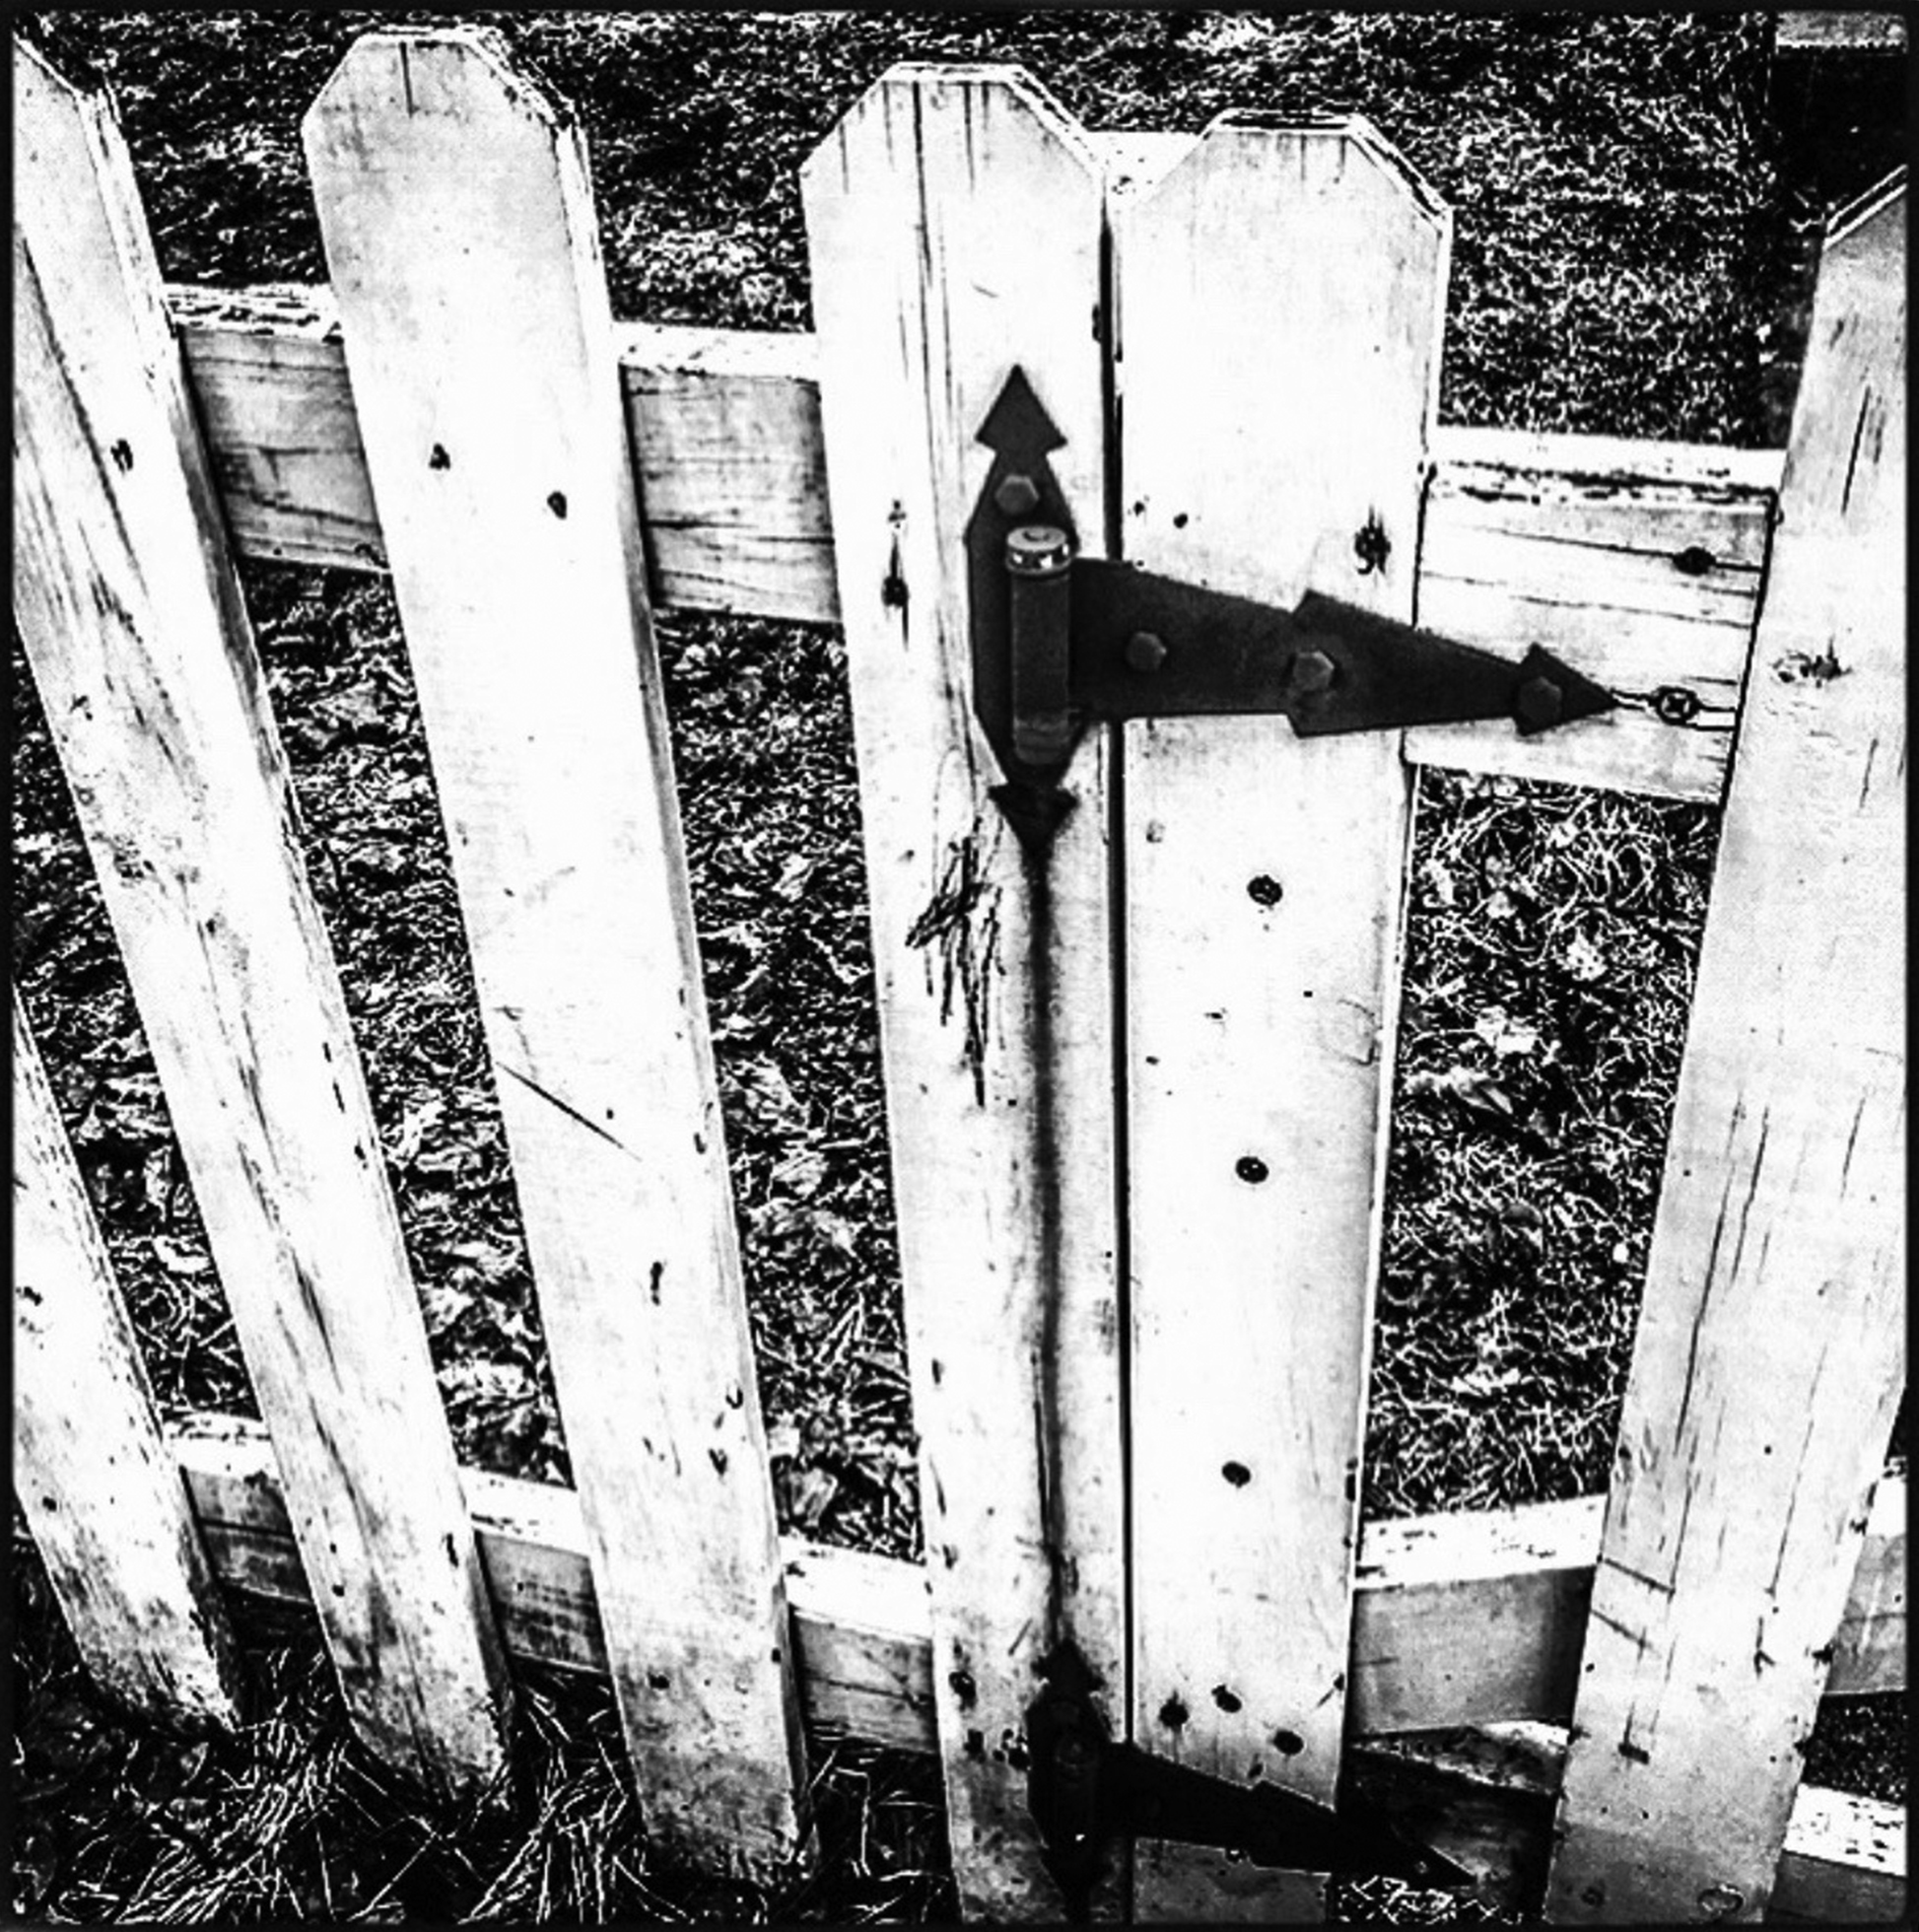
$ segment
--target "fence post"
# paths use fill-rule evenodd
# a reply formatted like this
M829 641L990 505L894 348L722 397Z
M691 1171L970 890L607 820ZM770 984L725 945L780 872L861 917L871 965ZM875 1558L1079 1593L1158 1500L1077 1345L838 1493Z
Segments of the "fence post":
M763 1875L802 1847L803 1761L787 1609L659 676L616 356L582 135L484 32L373 33L354 44L306 118L308 154L368 459L434 762L629 1751L654 1840L694 1859Z
M1029 859L990 794L1001 777L974 712L966 528L996 460L977 432L1018 366L1065 442L1049 458L1089 554L1106 553L1101 168L1082 131L1016 67L893 67L853 107L801 170L819 340L822 419L854 709L933 1622L933 1681L956 1878L966 1909L1014 1920L1059 1914L1028 1814L1021 1724L1051 1646L1070 1636L1093 1670L1116 1734L1125 1728L1121 1438L1116 1256L1108 740L1089 733L1064 776L1075 802L1046 854ZM1122 1909L1119 1860L1096 1910Z
M1905 1167L1902 935L1906 734L1904 614L1906 289L1903 174L1833 221L1825 244L1781 496L1779 529L1754 647L1593 1595L1546 1910L1560 1924L1762 1918L1904 1374L1902 1239Z
M98 1684L129 1706L159 1724L231 1725L237 1721L237 1672L227 1622L174 1453L161 1432L133 1331L17 990L13 997L14 1188L14 1485L80 1655Z
M1236 1782L1260 1776L1330 1803L1339 1779L1369 1340L1399 980L1399 920L1409 791L1398 732L1299 740L1283 719L1202 719L1126 726L1127 1039L1131 1208L1134 1728L1150 1747ZM1116 216L1126 555L1149 568L1288 606L1310 588L1410 619L1425 444L1436 391L1450 227L1445 209L1364 121L1278 128L1224 116L1163 174L1121 199ZM1229 1862L1222 1853L1159 1843L1136 1854L1135 1905L1141 1917L1321 1917L1322 1881Z
M379 1756L447 1791L487 1784L502 1768L510 1690L337 975L300 856L290 783L197 434L126 152L102 99L71 90L31 50L15 44L15 616L113 923L281 1471L300 1548L354 1724Z

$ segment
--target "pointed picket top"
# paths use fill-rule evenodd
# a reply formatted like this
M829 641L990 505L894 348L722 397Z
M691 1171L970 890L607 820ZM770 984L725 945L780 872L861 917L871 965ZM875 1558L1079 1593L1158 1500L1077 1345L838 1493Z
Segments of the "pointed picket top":
M846 145L850 132L876 115L889 124L897 106L910 117L927 104L937 104L956 93L970 123L977 103L980 140L988 140L994 115L1009 111L1030 122L1045 138L1065 150L1080 167L1097 175L1104 170L1101 155L1085 127L1045 86L1018 63L979 62L934 63L906 61L892 64L854 102L800 167L801 182L836 165L844 176L847 164ZM977 156L969 141L966 155L970 164Z

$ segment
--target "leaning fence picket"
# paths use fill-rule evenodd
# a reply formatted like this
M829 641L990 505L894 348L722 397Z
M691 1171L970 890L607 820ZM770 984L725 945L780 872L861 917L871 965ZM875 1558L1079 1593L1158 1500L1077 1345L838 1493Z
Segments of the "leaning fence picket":
M449 30L368 34L345 57L306 121L309 164L372 476L436 774L627 1739L654 1840L742 1872L765 1874L802 1847L804 1776L773 1503L667 734L594 213L581 134L483 32Z
M1126 726L1127 1027L1132 1312L1131 1483L1136 1736L1216 1776L1266 1777L1330 1803L1339 1780L1378 1200L1398 989L1398 926L1409 794L1397 732L1299 739L1282 719L1198 718ZM1126 554L1149 568L1286 606L1310 588L1409 618L1425 443L1436 382L1450 231L1448 214L1362 121L1277 129L1223 118L1167 173L1118 203L1117 245ZM1162 1842L1138 1852L1135 1898L1142 1917L1320 1916L1319 1882Z
M1557 1922L1762 1916L1901 1386L1905 1159L1902 921L1906 738L1904 698L1905 198L1903 177L1834 221L1824 248L1781 498L1781 521L1748 682L1600 1553L1547 1908Z
M1064 776L1077 799L1047 852L1029 857L990 794L1000 774L974 713L965 530L995 464L978 431L1018 366L1065 442L1050 458L1089 552L1103 550L1104 447L1100 321L1102 174L1082 130L1016 68L893 67L852 108L801 172L819 335L823 423L858 760L903 1279L934 1621L933 1674L956 1879L967 1909L1021 1920L1059 1910L1028 1811L1021 1724L1051 1647L1070 1637L1091 1666L1116 1732L1124 1723L1120 1399L1116 1310L1108 764L1104 733L1089 733ZM1097 1909L1118 1909L1117 1872Z
M263 1414L271 1426L301 1553L355 1724L379 1756L449 1791L487 1783L502 1769L510 1692L363 1077L330 949L300 860L290 782L195 427L127 154L101 97L74 92L31 50L15 46L15 617L113 924Z
M164 1724L233 1724L237 1719L237 1681L231 1636L176 1455L162 1433L131 1323L17 990L13 998L14 1184L13 1475L15 1489L79 1653L100 1686L131 1707Z

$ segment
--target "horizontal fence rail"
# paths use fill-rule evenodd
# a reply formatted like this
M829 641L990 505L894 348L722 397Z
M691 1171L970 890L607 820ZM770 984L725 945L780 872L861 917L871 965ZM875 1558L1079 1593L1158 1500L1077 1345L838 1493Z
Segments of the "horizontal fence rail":
M1431 1841L1484 1875L1485 1897L1523 1904L1542 1871L1565 1725L1571 1716L1605 1499L1597 1496L1493 1512L1464 1512L1365 1525L1357 1564L1349 1714L1362 1767L1384 1781L1390 1803L1445 1822ZM801 1707L816 1736L848 1736L923 1755L936 1751L926 1572L922 1564L782 1538ZM463 1480L504 1643L514 1658L602 1675L606 1659L577 1495L571 1489L465 1470ZM308 1601L263 1428L242 1418L199 1417L175 1430L172 1444L216 1574L231 1590L288 1605ZM1901 1808L1802 1785L1776 1882L1773 1917L1895 1917L1904 1905L1904 1828ZM1880 1484L1828 1678L1828 1695L1858 1697L1906 1688L1906 1481L1891 1476ZM1457 1727L1487 1727L1494 1736L1520 1723L1551 1734L1543 1757L1450 1740Z
M1502 724L1423 727L1405 734L1413 760L1682 798L1716 800L1722 790L1760 593L1783 452L1439 426L1432 435L1417 591L1417 621L1492 649L1541 643L1619 696L1616 712L1527 740ZM810 335L618 323L614 331L656 606L827 624L841 621L820 420L816 339ZM384 572L386 556L330 291L322 289L205 290L173 286L168 292L235 548L245 558Z

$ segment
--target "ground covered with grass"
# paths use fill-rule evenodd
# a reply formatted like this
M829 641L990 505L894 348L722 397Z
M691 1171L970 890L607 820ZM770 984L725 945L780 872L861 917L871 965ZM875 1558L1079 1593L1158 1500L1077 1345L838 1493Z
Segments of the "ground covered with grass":
M1224 107L1364 111L1453 204L1457 223L1441 414L1450 421L1768 447L1784 443L1822 207L1869 184L1898 155L1868 127L1816 150L1783 139L1768 106L1767 29L1755 16L1059 13L466 15L491 22L585 123L616 312L644 319L784 329L810 325L795 169L864 86L896 58L1019 60L1090 126L1197 129ZM1575 1495L1603 1487L1622 1389L1717 830L1710 809L1433 772L1421 786L1365 1500L1372 1516ZM919 1525L843 649L835 631L663 614L658 623L760 1374L784 1527L901 1556L918 1553ZM308 1634L260 1650L259 1721L238 1741L180 1748L125 1729L90 1704L17 1540L26 1832L16 1842L16 1902L39 1917L936 1915L947 1907L934 1778L886 1755L834 1746L819 1770L839 1877L776 1897L721 1896L649 1868L605 1711L575 1685L529 1689L529 1785L489 1838L420 1823L347 1743ZM340 963L455 1442L469 1465L564 1483L567 1458L404 642L383 581L250 567L245 586L304 814L307 859ZM14 652L14 966L165 1408L252 1410L243 1364L73 812L17 644ZM17 15L67 70L113 86L167 277L216 286L325 277L299 147L299 119L357 32L429 14L329 12Z

